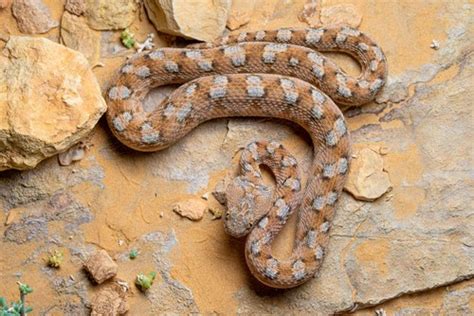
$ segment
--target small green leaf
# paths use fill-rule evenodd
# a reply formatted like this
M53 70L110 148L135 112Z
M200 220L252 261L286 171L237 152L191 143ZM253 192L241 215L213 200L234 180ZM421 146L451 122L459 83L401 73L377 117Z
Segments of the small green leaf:
M136 249L132 249L129 254L129 258L133 260L134 259L138 256L138 251Z
M17 282L19 286L20 293L25 295L29 294L33 292L33 290L28 284L20 283L22 282Z

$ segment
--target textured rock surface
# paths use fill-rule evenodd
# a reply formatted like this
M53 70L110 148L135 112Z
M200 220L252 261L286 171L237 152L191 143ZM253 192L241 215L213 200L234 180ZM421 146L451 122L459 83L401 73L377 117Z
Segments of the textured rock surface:
M91 66L92 65L96 64L100 56L100 32L90 29L84 17L77 16L68 12L64 12L61 21L61 39L65 46L76 50L84 54L84 55L88 60Z
M112 1L106 0L86 0L86 10L85 14L88 20L90 27L97 30L115 30L127 28L132 23L136 16L137 5L137 1L133 0L116 0Z
M210 41L221 35L224 30L231 5L231 0L203 0L199 1L179 0L146 0L144 1L148 16L157 29L162 32L166 33L204 41Z
M96 283L100 284L109 279L116 276L118 267L116 264L105 250L99 250L94 254L90 256L84 264L84 267Z
M35 34L44 33L48 32L51 28L57 27L59 24L58 22L53 20L49 9L43 2L42 0L14 0L12 7L12 12L17 21L18 27L21 32L29 34Z
M270 138L283 143L298 159L304 171L310 166L312 149L303 130L282 121L251 119L218 120L204 124L182 140L162 152L146 154L129 151L114 140L104 124L99 124L91 140L93 146L82 161L61 168L55 158L48 159L36 168L25 172L6 171L0 177L0 222L5 223L9 211L13 211L10 226L0 225L2 253L15 253L0 261L0 293L9 298L16 298L16 282L19 278L33 286L35 291L29 296L37 314L88 315L87 305L101 288L93 286L81 271L82 263L98 247L105 249L118 261L117 276L131 284L138 272L157 271L156 284L145 294L132 293L129 299L131 315L212 313L229 314L298 314L325 315L357 309L356 315L374 315L374 311L382 309L389 315L473 315L473 228L472 105L473 93L470 88L473 75L471 3L467 1L434 1L428 6L423 1L355 1L351 3L363 18L361 29L380 43L387 55L390 69L388 84L374 103L345 110L356 153L365 148L379 152L393 189L373 202L355 200L348 192L344 194L338 206L327 257L318 278L292 291L268 291L250 277L243 255L243 242L226 236L221 220L213 220L208 213L200 222L185 221L171 212L173 203L211 192L219 180L237 171L238 150L253 140ZM305 27L297 18L307 1L256 0L249 22L236 32L291 26ZM93 69L104 86L125 59L124 51L109 49L118 40L119 32L102 33L109 44L102 57L105 67ZM44 267L42 258L49 248L63 248L67 257L59 272ZM278 255L286 256L291 246L293 218L274 247ZM136 19L130 27L141 40L154 29L148 21ZM0 10L0 31L17 30L9 10ZM345 57L331 54L348 72L357 74L357 66ZM329 0L322 3L322 10L348 2ZM166 45L165 36L156 33L156 45ZM429 48L433 38L441 43L439 51ZM130 249L137 249L140 255L134 260L129 259ZM159 98L160 92L150 96L150 108ZM50 5L56 19L62 13L56 6Z
M352 194L358 200L372 201L380 197L391 188L391 185L388 173L384 169L382 157L376 152L368 148L364 148L354 154L348 179L344 187L344 189Z
M117 280L104 285L94 297L91 302L91 315L97 316L108 315L122 315L126 313L129 309L126 298L128 290L128 286L125 281Z
M77 142L90 132L106 109L97 80L89 68L89 64L83 55L43 38L11 37L6 46L6 56L0 56L0 92L0 171L11 168L18 169L28 169L34 167L45 158L57 154Z
M78 16L83 15L81 14L85 13L86 7L86 0L66 0L65 6L65 10Z

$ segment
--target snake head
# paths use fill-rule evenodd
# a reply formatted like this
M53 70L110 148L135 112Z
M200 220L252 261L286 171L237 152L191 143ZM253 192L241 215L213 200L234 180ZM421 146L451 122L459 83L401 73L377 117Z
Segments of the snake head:
M239 176L232 181L227 187L226 192L227 206L227 210L224 221L226 232L234 237L239 238L248 234L256 223L270 210L273 194L273 190L262 182L256 183L251 182L247 179L245 177Z

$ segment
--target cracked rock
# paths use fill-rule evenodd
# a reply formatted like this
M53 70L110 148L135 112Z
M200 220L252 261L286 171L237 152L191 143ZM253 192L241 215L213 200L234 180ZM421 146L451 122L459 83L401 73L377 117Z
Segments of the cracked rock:
M118 267L116 263L112 259L105 250L100 250L94 254L85 262L84 266L96 283L100 284L109 279L113 277L117 274Z

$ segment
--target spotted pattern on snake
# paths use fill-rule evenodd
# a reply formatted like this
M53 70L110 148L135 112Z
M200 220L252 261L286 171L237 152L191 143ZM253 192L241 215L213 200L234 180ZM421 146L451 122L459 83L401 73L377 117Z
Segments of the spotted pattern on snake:
M373 99L386 81L386 59L381 49L369 37L357 30L347 27L328 27L315 29L283 29L272 31L247 32L222 38L213 43L195 45L191 48L165 48L135 55L122 66L105 94L108 105L107 120L114 135L125 145L139 151L157 151L172 145L201 123L213 119L227 117L262 117L279 118L295 122L307 131L314 145L314 156L311 168L304 173L309 175L305 188L301 184L297 161L279 144L272 142L253 143L243 151L241 165L242 173L227 189L228 210L225 222L226 231L237 237L247 235L245 257L251 273L262 283L275 288L290 288L300 285L316 275L322 263L329 239L329 232L336 204L346 179L350 161L350 138L343 115L335 103L354 106L359 106ZM298 217L295 242L291 256L285 260L272 256L271 245L290 215L298 208ZM361 64L361 74L357 77L350 76L319 51L332 51L350 54ZM152 88L174 83L185 83L148 113L142 106L143 99ZM274 192L262 183L258 164L267 164L276 176L276 185Z

